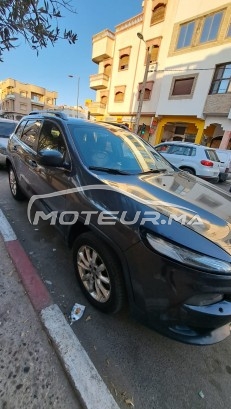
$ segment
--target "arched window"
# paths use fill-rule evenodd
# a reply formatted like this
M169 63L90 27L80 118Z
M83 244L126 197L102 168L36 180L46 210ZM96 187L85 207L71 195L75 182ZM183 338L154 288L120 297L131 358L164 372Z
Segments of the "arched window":
M120 91L119 91L115 93L115 96L114 101L117 102L123 102L124 98L124 93Z
M157 45L153 45L151 48L151 54L150 63L152 63L156 62L158 58L159 46Z
M102 95L101 98L101 103L105 104L106 105L108 101L108 96L104 95Z
M125 54L123 55L121 55L119 63L119 70L123 70L128 69L129 59L129 55Z
M142 99L146 100L150 100L151 96L152 90L154 83L153 81L148 81L146 84L146 85L144 93L144 98ZM144 84L140 83L139 85L138 92L138 101L140 98L141 91L142 89L142 85Z
M106 64L104 67L104 74L106 74L109 78L111 75L111 68L112 68L111 64Z
M158 3L152 10L151 20L151 24L156 24L164 20L165 14L166 4L164 3Z

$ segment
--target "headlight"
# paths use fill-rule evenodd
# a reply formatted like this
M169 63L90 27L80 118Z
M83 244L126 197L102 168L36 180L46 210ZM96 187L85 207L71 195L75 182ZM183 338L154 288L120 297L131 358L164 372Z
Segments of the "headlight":
M158 237L156 237L148 233L146 237L151 246L158 252L170 258L183 264L191 267L200 269L206 271L213 271L217 273L226 273L231 274L231 266L229 263L207 256L179 246Z

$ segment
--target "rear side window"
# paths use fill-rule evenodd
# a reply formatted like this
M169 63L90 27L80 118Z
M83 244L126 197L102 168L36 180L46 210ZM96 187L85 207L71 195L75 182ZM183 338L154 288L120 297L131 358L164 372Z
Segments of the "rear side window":
M215 150L209 149L205 149L205 152L208 159L212 161L218 162L220 161L218 156Z
M171 148L169 152L168 153L177 155L190 156L191 156L191 151L192 151L191 147L179 145L173 145L175 146L171 146Z
M22 141L31 148L35 151L36 151L38 142L38 139L40 131L42 124L42 122L38 120L29 120L26 124L23 130L23 132L21 136L21 141Z
M0 122L0 137L4 138L8 138L13 132L16 126L16 123L6 122Z

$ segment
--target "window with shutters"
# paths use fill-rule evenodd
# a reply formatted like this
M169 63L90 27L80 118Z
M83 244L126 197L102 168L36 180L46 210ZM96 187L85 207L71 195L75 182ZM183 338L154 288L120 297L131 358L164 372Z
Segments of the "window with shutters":
M151 19L151 25L156 24L163 21L164 20L165 14L166 4L162 3L158 3L152 10Z
M101 98L101 103L105 104L106 105L108 101L108 96L106 95L102 95Z
M116 92L115 95L114 102L123 102L124 100L124 93L120 91Z
M172 83L170 91L169 99L177 99L192 98L195 89L197 77L198 77L198 74L193 74L195 75L177 77L173 77Z
M153 63L157 61L158 57L159 50L159 46L158 45L154 45L151 47L150 62L151 63Z
M104 67L104 74L106 74L109 78L111 75L111 71L112 67L111 64L106 64Z
M129 55L125 54L120 56L119 65L119 70L124 70L128 69L129 59Z
M151 95L154 82L152 81L147 81L146 84L144 94L144 98L142 99L146 100L150 100L151 99ZM140 96L142 88L143 83L139 83L138 94L138 100L140 100Z

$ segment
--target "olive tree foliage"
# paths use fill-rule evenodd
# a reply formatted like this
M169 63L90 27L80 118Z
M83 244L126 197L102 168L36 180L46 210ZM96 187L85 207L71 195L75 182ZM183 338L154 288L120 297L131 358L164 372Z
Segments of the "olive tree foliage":
M18 46L18 41L20 37L24 38L27 44L38 53L40 49L47 47L49 43L53 45L60 39L67 40L70 44L74 44L77 40L77 35L70 30L65 29L61 33L59 26L60 18L62 18L61 12L65 9L74 13L76 12L71 5L71 0L0 0L0 62L4 61L2 59L4 51L8 50L8 51Z

